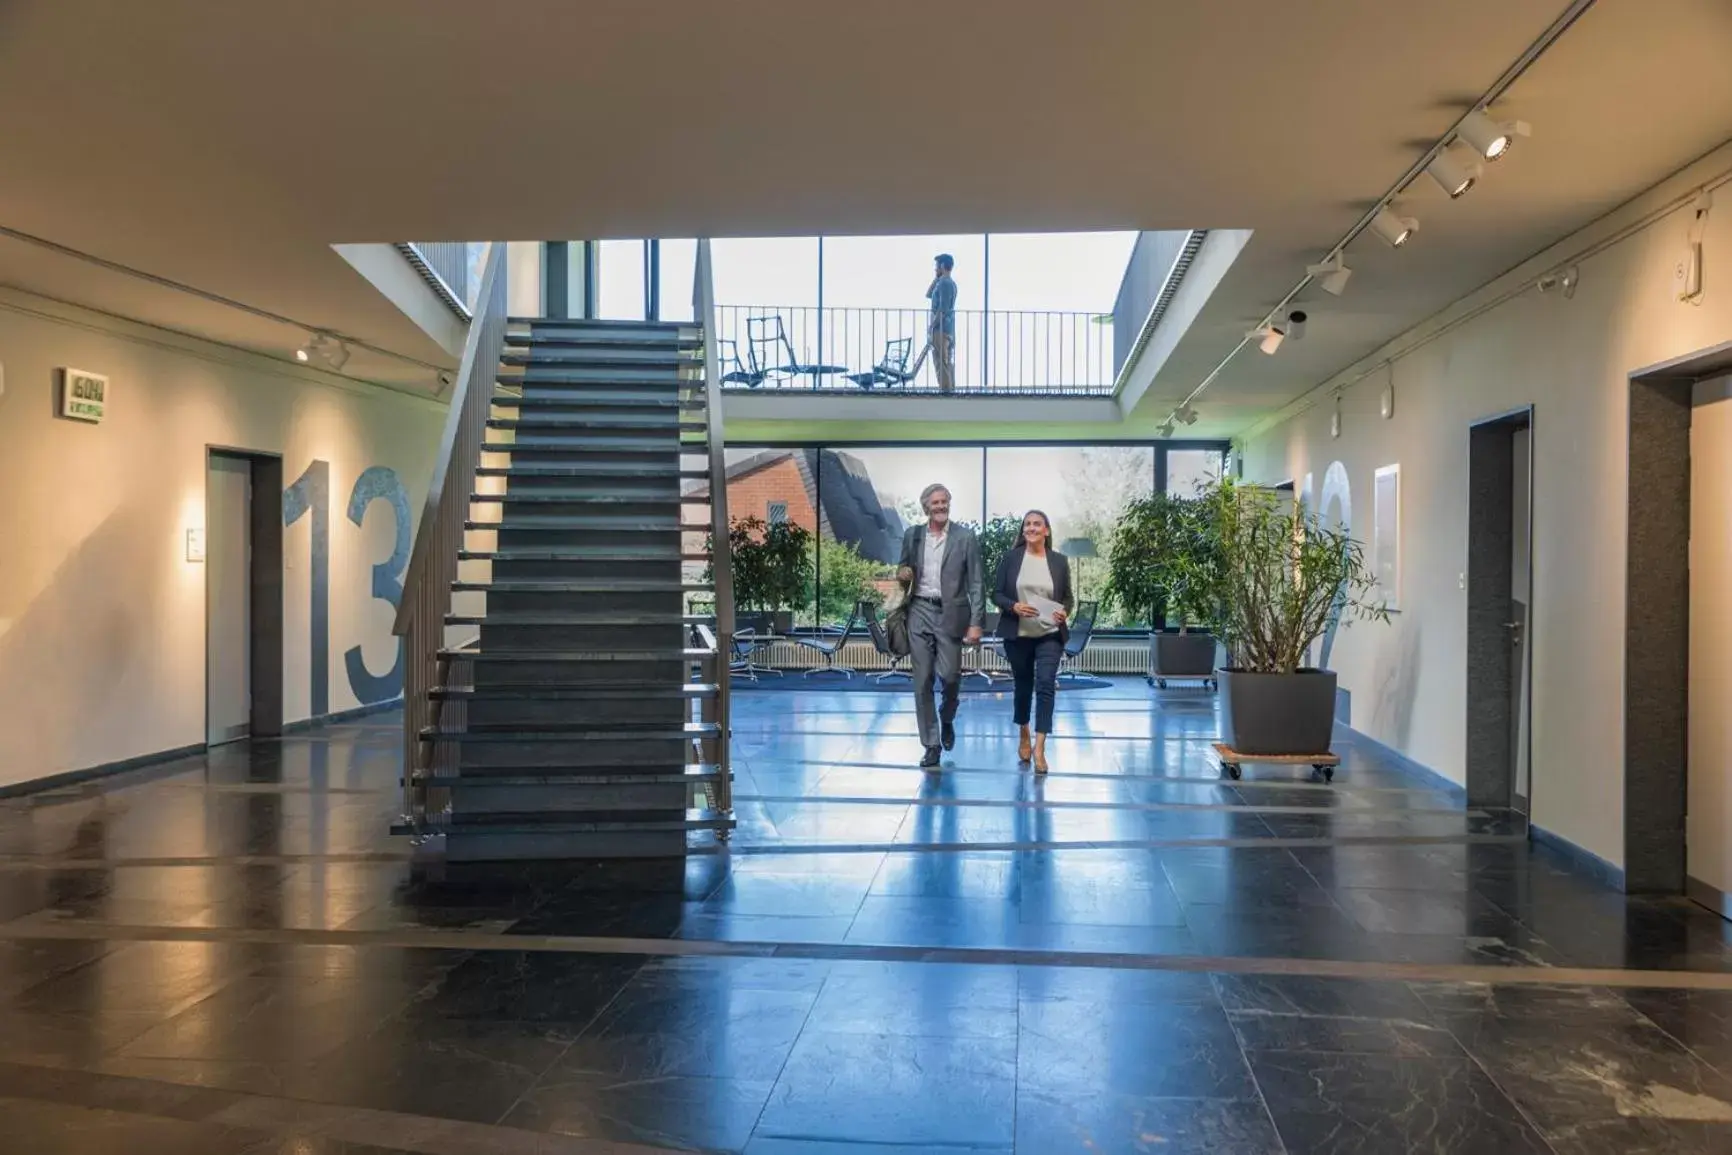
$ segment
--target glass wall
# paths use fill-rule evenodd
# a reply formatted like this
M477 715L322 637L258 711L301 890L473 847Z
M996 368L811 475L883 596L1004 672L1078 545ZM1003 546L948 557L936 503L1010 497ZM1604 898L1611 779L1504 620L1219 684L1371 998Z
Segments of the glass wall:
M1111 445L850 445L730 447L727 451L729 513L735 523L752 518L767 525L778 520L800 526L812 534L810 579L797 605L759 608L792 610L796 629L844 625L860 600L880 605L893 590L901 540L906 528L924 522L918 496L929 483L943 483L952 493L952 518L981 532L988 571L1017 538L1023 514L1035 507L1050 517L1059 549L1071 557L1078 601L1098 601L1106 579L1113 525L1129 502L1154 492L1159 478L1202 476L1213 459L1217 474L1224 446L1189 446L1171 449L1146 443ZM1096 621L1101 629L1146 627L1103 609Z
M1223 474L1226 452L1222 446L1168 448L1165 453L1165 478L1166 492L1171 495L1185 497L1192 496L1201 487L1219 479Z
M1114 446L997 446L987 449L989 542L1007 533L1012 544L1024 513L1034 508L1047 514L1058 549L1072 560L1073 588L1079 603L1099 600L1108 570L1112 530L1127 504L1154 492L1156 447L1148 445ZM1096 622L1104 629L1136 624L1102 607Z

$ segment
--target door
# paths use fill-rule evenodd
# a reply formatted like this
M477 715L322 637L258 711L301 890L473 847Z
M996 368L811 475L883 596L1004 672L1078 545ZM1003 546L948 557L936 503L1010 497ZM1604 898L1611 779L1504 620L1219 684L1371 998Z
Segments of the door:
M251 663L251 536L252 464L249 458L212 454L207 473L206 571L207 595L207 743L214 746L249 736L252 706Z
M1732 692L1732 377L1695 385L1690 430L1690 501L1687 720L1686 870L1693 898L1702 884L1724 896L1732 893L1732 712L1726 705Z
M1508 625L1512 655L1512 740L1511 763L1513 770L1512 807L1523 816L1531 814L1530 789L1530 741L1531 649L1528 641L1531 593L1531 464L1529 428L1523 426L1512 429L1511 572L1511 615Z

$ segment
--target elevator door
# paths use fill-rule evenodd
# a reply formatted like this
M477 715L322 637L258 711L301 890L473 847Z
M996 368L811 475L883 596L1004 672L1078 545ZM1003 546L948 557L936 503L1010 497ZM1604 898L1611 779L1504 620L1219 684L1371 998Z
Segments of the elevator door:
M250 730L251 698L251 461L244 458L214 455L210 459L207 480L206 570L207 592L207 743L216 745L247 737Z
M1686 861L1688 877L1723 894L1732 894L1732 540L1732 378L1696 385L1690 436L1691 455L1687 763Z

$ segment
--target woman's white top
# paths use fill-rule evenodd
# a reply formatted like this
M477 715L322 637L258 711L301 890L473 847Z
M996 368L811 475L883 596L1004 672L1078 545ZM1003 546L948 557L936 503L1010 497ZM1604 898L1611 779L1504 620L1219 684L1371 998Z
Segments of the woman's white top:
M1054 586L1047 555L1037 556L1025 550L1017 579L1017 601L1027 604L1051 603L1054 599ZM1019 637L1041 637L1057 632L1058 626L1037 616L1020 618Z

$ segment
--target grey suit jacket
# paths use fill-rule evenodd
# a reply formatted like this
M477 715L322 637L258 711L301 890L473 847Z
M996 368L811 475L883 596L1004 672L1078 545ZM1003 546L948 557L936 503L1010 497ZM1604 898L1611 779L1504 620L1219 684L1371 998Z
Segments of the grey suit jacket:
M961 638L969 628L983 626L985 602L980 545L976 534L966 527L952 523L940 571L943 628L949 636ZM905 531L899 565L913 569L916 576L908 588L911 594L917 587L926 538L926 523L918 523Z

